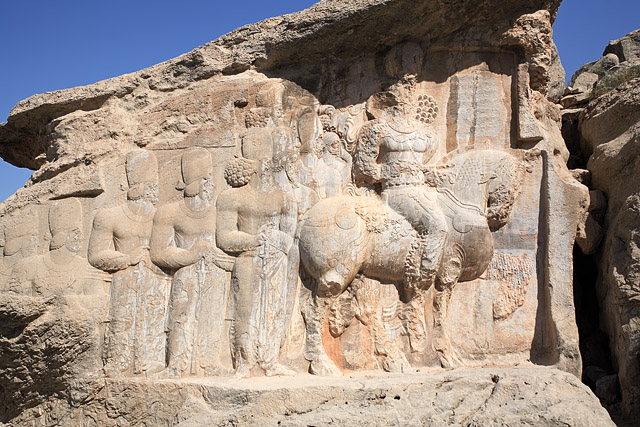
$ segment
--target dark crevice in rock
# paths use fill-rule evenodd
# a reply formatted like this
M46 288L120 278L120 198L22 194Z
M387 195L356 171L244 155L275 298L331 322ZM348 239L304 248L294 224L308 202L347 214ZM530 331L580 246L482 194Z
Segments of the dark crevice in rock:
M575 244L573 254L574 302L576 309L576 320L578 328L583 369L582 381L589 386L605 406L619 402L620 398L618 381L611 357L610 341L608 335L600 327L600 306L596 289L596 283L598 275L597 264L593 255L585 255L579 247ZM611 383L615 383L615 387L608 386Z

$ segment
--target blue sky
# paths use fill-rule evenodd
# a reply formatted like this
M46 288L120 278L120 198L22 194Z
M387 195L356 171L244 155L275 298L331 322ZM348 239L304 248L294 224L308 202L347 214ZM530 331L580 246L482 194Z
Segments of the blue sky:
M3 2L0 9L0 36L2 63L0 70L0 121L5 121L12 107L19 101L37 93L83 85L138 70L175 57L222 35L240 26L270 17L301 10L313 4L315 0L245 0L227 1L183 0L179 2L160 0L112 0L101 2L82 0L22 0ZM554 35L568 77L582 64L599 58L608 41L622 36L640 27L640 0L564 0L554 27ZM0 200L4 200L27 181L31 171L14 167L0 160Z

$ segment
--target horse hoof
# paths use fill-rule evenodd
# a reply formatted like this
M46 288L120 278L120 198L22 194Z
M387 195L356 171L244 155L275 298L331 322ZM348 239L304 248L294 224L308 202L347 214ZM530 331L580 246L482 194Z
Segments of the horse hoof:
M275 365L267 369L266 368L265 374L267 377L276 376L292 376L297 375L295 371L284 366L280 364L275 364Z
M456 368L465 366L464 362L453 352L449 351L440 352L439 356L441 365L443 369L451 370Z
M327 357L321 357L311 362L309 372L312 374L322 376L342 376L342 373L332 360Z

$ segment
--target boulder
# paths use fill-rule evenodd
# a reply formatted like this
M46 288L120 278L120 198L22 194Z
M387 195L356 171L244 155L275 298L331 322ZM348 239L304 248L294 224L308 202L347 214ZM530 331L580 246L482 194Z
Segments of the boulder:
M640 62L640 29L632 32L619 39L610 41L603 53L603 55L614 54L619 58L620 62Z

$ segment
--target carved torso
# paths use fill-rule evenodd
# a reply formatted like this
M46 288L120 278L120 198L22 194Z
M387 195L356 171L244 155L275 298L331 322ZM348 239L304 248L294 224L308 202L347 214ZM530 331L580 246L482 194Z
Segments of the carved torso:
M214 208L210 207L202 211L195 211L186 206L184 199L171 206L175 211L175 221L174 225L176 246L185 249L191 249L196 242L201 241L207 241L215 244L215 235L216 213Z
M143 246L148 246L151 234L153 217L155 210L145 215L135 215L129 208L126 203L121 206L111 209L108 215L112 217L113 225L113 236L114 246L117 251L124 253L131 253L135 248Z

